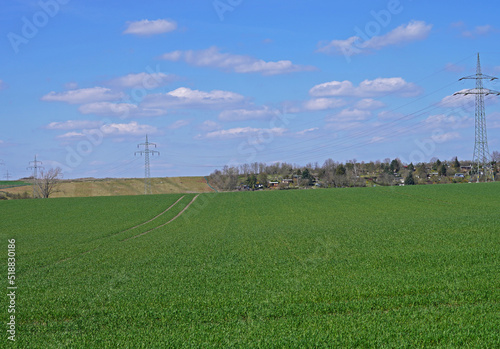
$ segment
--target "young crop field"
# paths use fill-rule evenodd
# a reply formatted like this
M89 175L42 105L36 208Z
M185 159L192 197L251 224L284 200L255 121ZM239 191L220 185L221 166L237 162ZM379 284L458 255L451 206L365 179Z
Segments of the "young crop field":
M16 345L20 348L91 348L120 347L143 348L198 347L280 348L305 347L500 347L500 219L500 183L475 184L223 193L18 200L0 202L2 254L6 265L8 239L15 239L16 261ZM2 323L8 323L8 298L3 297ZM7 286L7 274L4 267L4 293ZM8 334L4 331L1 341L6 343Z

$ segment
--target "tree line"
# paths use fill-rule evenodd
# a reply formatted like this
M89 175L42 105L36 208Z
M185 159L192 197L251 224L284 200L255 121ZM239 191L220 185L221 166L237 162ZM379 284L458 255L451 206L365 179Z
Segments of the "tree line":
M210 184L219 190L226 191L248 189L266 188L272 186L283 189L307 187L314 185L324 187L363 187L371 184L384 186L397 185L406 185L460 182L466 181L465 175L473 174L473 168L464 170L461 166L472 166L472 161L460 161L455 157L449 161L442 161L437 158L432 158L429 162L416 164L403 164L399 158L366 162L353 159L342 163L328 158L321 166L317 163L309 163L304 166L283 162L269 164L258 162L236 166L226 166L220 170L216 170L210 174L209 179ZM493 154L493 166L495 174L499 173L497 166L500 162L500 153L496 151Z

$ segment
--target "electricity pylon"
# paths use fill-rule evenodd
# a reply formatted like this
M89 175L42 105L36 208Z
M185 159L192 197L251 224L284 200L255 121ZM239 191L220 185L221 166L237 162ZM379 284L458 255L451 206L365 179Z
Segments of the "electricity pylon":
M148 141L148 137L146 134L146 142L144 143L138 144L137 147L143 146L146 148L142 151L137 151L134 155L140 154L144 154L145 156L145 166L144 189L144 195L151 194L150 168L150 162L149 157L150 153L153 157L155 153L160 154L158 151L152 150L149 149L149 146L153 145L156 149L156 145L155 143L151 143Z
M38 184L37 179L38 173L38 169L44 167L37 165L42 163L41 161L37 161L36 154L34 160L29 163L34 165L30 166L27 168L28 170L33 169L33 198L37 198L38 196L38 190L37 192Z
M479 52L477 55L477 63L476 74L459 79L459 81L466 79L472 79L476 80L476 88L458 92L453 95L467 95L471 94L475 95L475 142L473 158L473 168L475 168L477 178L477 182L479 182L482 167L486 182L489 175L494 182L494 175L491 163L492 159L489 150L487 139L487 132L484 100L484 96L492 94L493 95L500 95L500 92L495 91L484 88L482 80L495 80L498 78L482 74L481 70Z

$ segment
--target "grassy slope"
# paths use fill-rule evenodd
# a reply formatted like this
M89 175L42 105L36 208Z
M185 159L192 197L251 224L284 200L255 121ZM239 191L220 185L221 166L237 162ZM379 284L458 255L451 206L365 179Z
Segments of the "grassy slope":
M144 193L144 183L143 179L98 179L94 180L72 180L62 181L58 188L58 192L54 193L51 197L80 197L103 196L130 195L140 195ZM212 192L203 177L170 177L166 178L151 178L153 194L195 193ZM31 193L33 189L29 186L24 187L12 188L4 191L21 194L25 192Z
M19 343L41 348L66 346L83 347L122 346L145 347L188 346L284 347L313 346L336 347L369 346L408 347L436 345L461 347L466 346L499 347L498 330L500 326L500 260L498 215L500 183L487 184L210 194L202 195L177 221L137 239L121 242L124 236L111 234L152 217L181 196L172 196L72 199L0 202L1 218L10 234L2 233L2 241L15 236L19 255ZM174 215L191 200L192 195L183 199ZM55 262L70 256L75 258L59 263Z

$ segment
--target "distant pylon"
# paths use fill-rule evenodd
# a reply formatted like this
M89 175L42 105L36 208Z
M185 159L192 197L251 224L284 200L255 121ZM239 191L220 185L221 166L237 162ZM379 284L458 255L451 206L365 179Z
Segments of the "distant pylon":
M31 168L33 171L33 198L37 198L38 196L38 189L37 191L38 185L38 178L37 180L38 173L38 169L44 167L37 165L42 163L41 161L37 161L36 155L35 154L34 161L30 161L30 164L34 164L26 169L30 170Z
M148 141L148 137L146 134L146 142L144 143L138 144L137 147L143 146L146 148L142 151L139 151L135 152L135 155L140 154L144 154L145 156L145 166L144 187L144 195L151 194L150 168L150 164L149 155L151 154L153 157L155 153L161 154L157 151L148 149L150 145L154 146L156 149L156 145L155 143L151 143Z
M477 178L477 182L479 182L482 168L485 178L485 182L490 175L494 182L494 175L491 163L492 159L489 150L487 138L487 132L484 101L484 96L492 94L495 95L500 95L500 92L495 91L484 88L482 80L495 80L498 78L482 74L481 70L479 52L477 55L477 63L476 74L474 75L464 77L458 80L471 79L476 80L476 88L458 92L453 95L463 94L462 95L475 94L475 143L473 157L473 168L475 168Z

